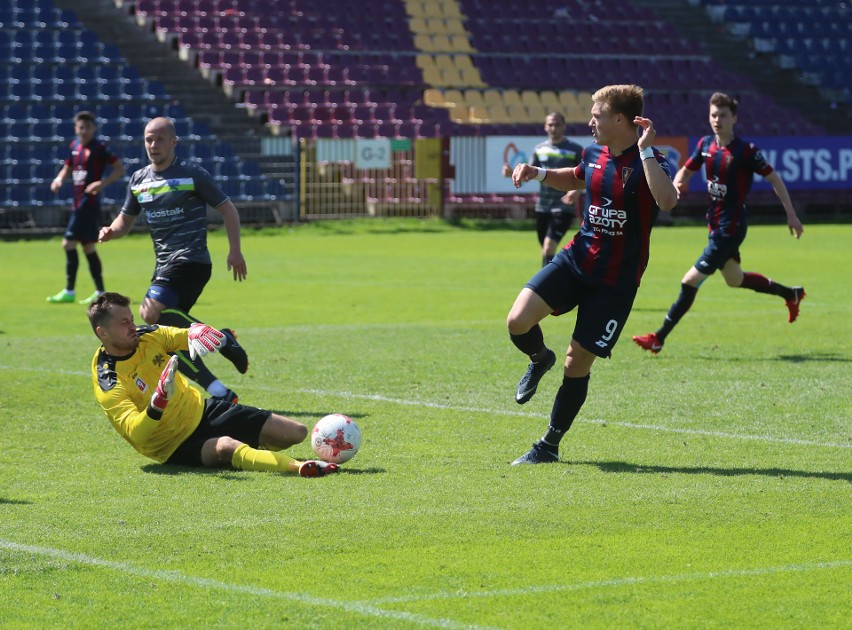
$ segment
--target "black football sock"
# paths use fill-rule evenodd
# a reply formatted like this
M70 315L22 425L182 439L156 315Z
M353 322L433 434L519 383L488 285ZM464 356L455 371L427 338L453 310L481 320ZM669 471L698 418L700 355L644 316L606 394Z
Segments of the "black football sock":
M181 328L188 328L194 323L199 322L199 321L184 311L174 308L168 308L161 312L157 323L166 326L171 326Z
M77 250L75 249L65 251L66 255L66 290L72 293L75 289L76 280L79 264L79 259Z
M676 301L674 302L664 320L663 324L656 333L658 340L662 343L668 335L680 320L688 311L694 302L698 288L684 283L681 286L681 291Z
M536 323L528 332L516 335L510 333L510 338L513 343L520 351L529 356L535 362L542 359L545 356L547 349L544 343L542 328Z
M558 446L561 440L570 428L575 418L585 401L588 391L590 375L583 377L563 377L563 382L556 395L552 409L550 422L547 433L540 439L543 446L554 452L558 451Z
M543 255L542 258L542 267L545 267L548 263L552 261L554 257L553 255Z
M91 275L95 284L96 290L102 292L104 291L104 284L102 274L102 265L99 257L96 251L86 255Z
M756 292L777 295L788 301L793 301L796 297L795 292L789 287L779 284L764 276L758 273L750 272L744 272L743 279L740 288L750 289Z

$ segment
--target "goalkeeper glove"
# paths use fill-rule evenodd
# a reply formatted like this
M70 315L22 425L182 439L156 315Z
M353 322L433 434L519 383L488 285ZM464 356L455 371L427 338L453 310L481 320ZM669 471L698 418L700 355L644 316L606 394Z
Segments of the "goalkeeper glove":
M205 356L225 346L225 335L221 332L203 323L196 322L191 325L189 331L189 349L190 357L193 361L197 356Z
M178 360L177 356L172 356L168 362L160 377L156 390L152 396L150 404L152 408L160 412L164 411L170 399L174 392L175 382L175 375Z

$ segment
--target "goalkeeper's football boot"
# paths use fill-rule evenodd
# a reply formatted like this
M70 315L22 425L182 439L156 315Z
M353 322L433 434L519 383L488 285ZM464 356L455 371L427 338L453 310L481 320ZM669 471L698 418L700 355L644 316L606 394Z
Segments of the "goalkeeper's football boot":
M339 471L339 467L337 464L314 460L309 460L302 463L299 468L299 476L307 478L322 477Z
M650 333L646 335L633 336L632 339L638 346L655 354L659 353L663 349L663 344L657 337L656 333Z
M550 370L555 364L556 360L556 356L553 351L548 349L545 357L539 362L531 362L526 373L519 382L516 394L516 402L519 404L524 404L532 398L536 391L539 382L546 372Z
M78 302L79 304L84 305L89 305L103 293L103 291L97 291L97 290L86 298Z
M70 292L64 289L55 295L47 297L47 302L52 303L74 303L76 300L75 296L75 292L72 291Z
M528 464L558 463L558 453L537 442L532 447L529 451L512 462L512 466Z
M232 362L238 371L242 374L247 372L249 364L248 358L246 352L238 342L235 332L232 329L224 328L220 331L225 335L226 343L220 352L225 358Z
M792 287L795 298L792 300L786 300L785 302L789 312L788 315L788 322L793 323L797 319L801 302L806 296L804 288L800 286Z
M227 389L226 393L221 396L211 396L212 401L213 400L226 402L232 404L237 404L239 399L237 394L231 389Z

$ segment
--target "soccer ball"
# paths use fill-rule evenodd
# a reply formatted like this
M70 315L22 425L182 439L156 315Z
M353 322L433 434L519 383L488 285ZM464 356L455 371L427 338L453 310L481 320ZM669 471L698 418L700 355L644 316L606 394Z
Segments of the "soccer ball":
M314 427L311 434L311 446L315 454L323 461L340 464L349 461L359 450L361 438L360 429L352 419L342 414L330 414L319 420Z

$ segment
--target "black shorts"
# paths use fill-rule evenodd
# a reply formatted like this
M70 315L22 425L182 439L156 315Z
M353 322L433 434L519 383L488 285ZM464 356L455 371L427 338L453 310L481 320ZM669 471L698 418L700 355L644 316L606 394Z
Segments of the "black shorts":
M84 206L71 212L64 235L65 240L78 241L85 244L92 243L97 243L100 227L101 208Z
M145 296L160 302L169 308L177 308L187 313L197 301L210 278L212 273L212 265L205 263L197 263L185 262L155 270L150 286Z
M560 212L536 212L536 227L539 243L543 245L545 238L550 238L558 243L569 229L571 224L572 216L571 208L567 207Z
M195 430L172 454L164 463L170 465L197 467L203 466L201 456L202 448L205 442L212 438L229 437L255 448L259 447L259 437L263 426L270 416L272 412L253 407L229 403L221 400L207 399L201 421Z
M607 288L585 282L575 274L567 264L559 262L558 256L551 263L543 267L526 285L544 300L553 310L553 315L557 316L577 308L577 317L572 337L585 349L602 358L607 358L616 344L631 311L637 290L621 291Z
M739 247L745 239L746 233L743 229L741 233L731 237L727 236L710 236L707 247L693 266L700 272L707 275L711 275L723 267L728 260L733 259L738 263L741 262Z

